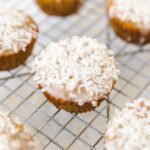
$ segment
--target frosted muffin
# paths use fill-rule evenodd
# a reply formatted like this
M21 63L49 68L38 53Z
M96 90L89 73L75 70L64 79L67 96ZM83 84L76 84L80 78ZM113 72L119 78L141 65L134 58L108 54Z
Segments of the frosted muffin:
M37 37L38 32L38 28L36 23L35 23L31 17L25 14L21 11L10 9L5 10L1 9L0 12L0 70L8 70L13 69L24 63L31 53L35 42Z
M56 43L54 42L50 43L46 49L42 51L42 53L35 59L34 66L36 73L34 79L38 85L41 90L51 103L52 103L58 108L63 109L69 112L80 113L89 111L95 109L108 95L115 85L118 78L119 71L117 68L116 60L113 58L112 53L105 45L98 43L98 41L89 37L79 37L75 36L69 39L63 40Z
M150 0L109 0L107 6L107 13L110 20L110 23L117 35L124 40L131 43L143 45L144 44L146 44L150 42L150 10L149 8L150 4Z
M104 139L105 144L104 145L104 150L149 150L150 148L150 100L144 99L145 98L141 98L137 100L136 100L132 103L127 103L124 109L116 114L113 118L109 123L107 127Z
M36 0L37 2L37 3L42 10L46 13L50 15L63 16L67 16L77 12L81 6L84 0Z
M0 112L0 150L35 150L35 144L30 133L26 127L25 127L23 123L21 123L18 119L14 118L13 118L9 115L6 114L2 112Z

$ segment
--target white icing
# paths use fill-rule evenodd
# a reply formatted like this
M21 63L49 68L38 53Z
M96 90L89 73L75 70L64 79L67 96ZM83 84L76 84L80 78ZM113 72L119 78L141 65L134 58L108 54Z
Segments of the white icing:
M150 4L150 0L112 0L113 2L109 10L109 16L112 18L117 17L121 19L123 21L130 21L134 23L140 28L142 33L148 33L146 32L150 31L150 10L149 8Z
M112 55L112 51L108 50L106 46L102 44L99 44L97 40L89 37L79 37L75 36L70 39L63 40L56 43L53 42L49 44L47 48L41 52L41 54L35 59L34 66L36 73L34 79L37 84L41 84L45 91L48 91L52 95L58 98L62 98L65 100L73 100L77 102L82 106L85 102L94 100L96 101L104 97L111 91L114 80L115 82L118 78L119 70L117 69L117 65L115 60ZM96 106L96 102L93 102L93 105Z
M95 107L97 106L97 101L92 101L92 106Z
M146 39L143 37L140 39L140 43L143 44L144 43Z
M131 41L131 37L129 35L127 39L129 41Z
M42 88L44 89L41 89L41 92L46 92L46 89Z
M35 150L35 143L32 141L31 136L29 132L25 126L17 119L16 118L12 118L11 116L4 113L0 112L0 150Z
M8 10L0 9L0 53L5 52L3 51L9 50L14 51L16 54L21 48L24 52L26 50L26 46L30 43L32 39L37 37L37 30L36 32L37 26L33 23L31 23L30 17L26 15L22 12L17 10L10 9Z
M105 150L149 150L150 148L150 100L147 100L143 98L139 98L141 99L136 100L132 103L127 103L124 109L116 114L113 119L109 122L108 127L105 134Z

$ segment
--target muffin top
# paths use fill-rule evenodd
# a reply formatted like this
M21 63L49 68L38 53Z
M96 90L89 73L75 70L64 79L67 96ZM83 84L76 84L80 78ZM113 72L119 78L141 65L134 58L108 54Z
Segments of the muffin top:
M12 118L11 116L6 114L2 112L0 112L0 150L35 150L35 145L31 136L29 132L25 126L17 119L16 118Z
M31 41L31 40L36 38L37 36L38 28L37 26L30 16L26 15L21 11L12 9L0 9L0 53L2 53L6 51L12 51L16 53L20 50L21 50L25 51L27 46Z
M132 103L127 103L124 109L115 115L114 118L110 121L106 130L105 137L105 150L149 150L150 148L150 100L144 99L145 98L141 98L137 100L136 100Z
M79 37L75 36L69 39L62 40L57 43L54 42L50 43L46 49L42 51L40 55L35 59L34 66L36 73L34 77L34 80L43 87L42 92L46 91L57 98L61 98L65 100L77 102L80 106L81 105L88 101L92 101L93 106L94 104L95 106L98 99L106 97L113 87L118 77L119 71L118 71L116 62L112 55L112 51L108 50L106 46L102 44L99 44L97 40L89 37Z
M112 3L111 6L109 10L109 16L112 18L117 17L121 19L123 21L129 21L136 24L142 31L144 33L146 33L150 31L150 10L149 8L150 4L150 0L109 0L113 2Z

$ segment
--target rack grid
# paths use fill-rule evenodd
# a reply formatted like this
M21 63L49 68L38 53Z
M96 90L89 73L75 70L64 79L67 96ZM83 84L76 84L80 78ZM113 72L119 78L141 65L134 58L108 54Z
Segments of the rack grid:
M0 72L0 109L6 111L19 118L30 128L33 136L38 143L40 149L51 150L103 150L103 137L107 123L117 109L121 109L126 103L140 97L150 98L150 45L142 46L136 46L125 42L119 39L114 33L110 27L107 19L105 10L107 1L105 0L87 0L79 13L65 18L49 16L43 13L37 6L34 0L27 0L23 1L17 0L0 0L2 7L14 7L22 10L33 17L38 24L40 32L39 37L34 48L34 51L32 55L25 64L12 71ZM33 73L31 73L31 65L34 58L37 55L45 48L47 44L51 41L57 40L72 36L73 35L87 35L96 38L101 42L107 44L114 52L119 64L119 68L121 72L119 79L115 88L111 93L108 99L104 101L100 107L93 111L85 114L71 114L61 110L59 110L49 103L37 87L33 80Z

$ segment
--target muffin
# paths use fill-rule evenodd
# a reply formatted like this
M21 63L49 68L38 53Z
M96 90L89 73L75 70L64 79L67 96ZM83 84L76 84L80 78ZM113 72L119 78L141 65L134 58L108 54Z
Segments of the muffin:
M144 99L145 98L141 98L137 100L136 100L132 103L127 103L124 109L116 114L113 118L108 124L105 135L104 140L104 150L149 150L150 148L150 100Z
M36 23L35 23L31 17L23 13L22 11L10 9L1 9L0 12L0 71L13 69L24 63L29 56L30 56L35 42L37 37L38 32L38 28Z
M142 45L146 44L150 42L150 10L149 8L150 4L150 0L109 0L107 6L107 12L110 22L111 25L114 30L119 37L128 42L131 43Z
M4 112L0 112L0 150L35 150L35 142L34 142L30 133L26 127L25 127L23 123L21 123L18 119L14 118L13 118L9 115L5 114Z
M61 16L67 16L77 12L82 4L83 2L83 0L36 0L37 3L42 10L46 13L50 15Z
M118 78L119 71L117 68L117 64L115 59L113 58L112 53L105 45L98 43L98 41L89 37L82 37L74 36L72 38L50 43L46 49L42 51L40 55L35 58L34 64L35 74L34 79L37 84L48 100L58 108L63 109L69 112L74 113L80 113L90 111L95 109L108 95L113 88Z

